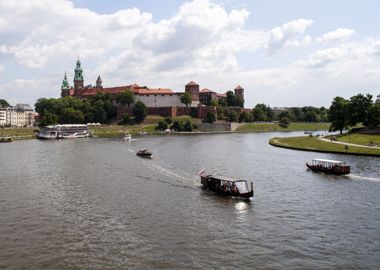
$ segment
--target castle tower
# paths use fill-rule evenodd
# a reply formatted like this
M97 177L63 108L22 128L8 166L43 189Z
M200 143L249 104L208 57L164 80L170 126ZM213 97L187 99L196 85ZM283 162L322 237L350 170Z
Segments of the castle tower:
M239 96L244 99L244 88L242 88L239 84L234 90L235 96Z
M185 93L189 93L191 95L192 101L196 101L199 102L199 85L193 81L192 81L185 85Z
M96 81L96 88L103 88L102 85L102 81L100 75L99 75Z
M83 71L81 67L81 63L79 59L79 57L76 63L75 73L74 80L74 93L77 94L77 90L82 89L84 85L83 75Z
M62 98L66 96L69 96L70 92L70 88L67 78L66 72L65 70L64 80L63 78L61 89L61 96Z

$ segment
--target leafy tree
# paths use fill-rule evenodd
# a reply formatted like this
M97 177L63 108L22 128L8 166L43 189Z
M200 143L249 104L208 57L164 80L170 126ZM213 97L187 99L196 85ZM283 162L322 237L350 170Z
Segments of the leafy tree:
M9 107L10 105L6 100L2 99L0 99L0 107Z
M164 121L160 120L158 123L157 127L154 128L157 130L163 131L166 130L168 127L168 125L166 121Z
M365 96L361 94L357 94L359 95L352 96L349 101L348 112L350 116L349 121L350 126L354 126L359 123L363 123L366 127L368 124L369 110L373 103L372 99L372 95L368 94Z
M226 96L227 96L226 99L227 106L235 106L236 102L236 98L233 92L231 91L227 91Z
M253 117L252 114L245 111L243 111L239 116L239 122L244 122L249 123L253 121Z
M188 93L186 93L182 95L181 98L181 102L186 105L187 108L190 103L191 105L192 100L191 95Z
M169 125L173 122L172 118L170 116L166 116L164 120L165 120L165 122Z
M290 122L289 118L285 116L281 117L279 121L279 125L284 128L287 128L289 126Z
M84 123L84 118L85 120L84 114L79 110L78 110L71 108L66 108L60 118L60 123L67 124L79 124Z
M59 120L58 116L52 113L48 112L44 112L42 117L41 118L39 126L44 126L58 124L58 120Z
M290 114L288 111L283 111L278 115L278 119L285 118L287 118L290 122L290 117L291 119Z
M213 123L217 120L216 119L214 112L210 111L208 111L208 112L205 117L204 116L203 122L208 123Z
M208 105L213 106L215 107L218 106L218 100L211 100L210 104Z
M349 120L348 111L349 101L343 98L338 96L339 97L335 97L330 107L329 112L329 118L331 122L330 131L335 131L339 130L341 135L343 130L349 126Z
M128 89L118 95L116 98L116 101L122 105L127 105L128 107L135 102L135 97L133 91L132 91Z
M375 102L377 103L373 104L369 110L369 112L368 123L370 128L374 128L380 125L380 102Z
M178 121L174 121L171 127L172 130L182 132L180 131L184 131L184 127L183 123Z
M145 118L148 112L148 110L146 106L143 102L139 101L137 101L134 106L133 110L133 114L137 123L141 123Z
M304 116L304 121L307 122L318 122L318 116L316 112L314 111L307 111Z
M191 132L193 131L193 126L191 121L187 120L186 121L184 125L184 131Z
M238 120L238 114L234 111L230 111L228 115L227 116L227 120L230 122L237 122Z
M378 95L376 99L375 103L380 103L380 95Z
M220 98L219 100L218 98L218 103L219 105L224 107L225 106L227 105L226 101L224 99Z
M126 125L130 124L132 120L129 114L127 113L126 113L122 115L122 119L121 123Z
M258 107L259 108L255 108L252 113L254 121L267 121L267 117L265 112L262 108Z

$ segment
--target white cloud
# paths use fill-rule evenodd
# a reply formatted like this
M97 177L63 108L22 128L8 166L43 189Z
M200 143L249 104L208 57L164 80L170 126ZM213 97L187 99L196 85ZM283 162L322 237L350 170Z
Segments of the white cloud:
M334 31L329 32L323 35L322 37L318 37L317 40L319 42L325 42L323 43L331 42L342 41L346 40L352 36L355 32L355 30L354 29L344 28L339 28Z
M270 33L270 37L266 45L269 54L272 54L278 50L283 49L281 48L287 47L298 46L302 44L306 44L311 42L311 36L303 37L303 35L307 28L313 24L313 20L307 19L299 19L297 20L291 21L280 26L273 28Z

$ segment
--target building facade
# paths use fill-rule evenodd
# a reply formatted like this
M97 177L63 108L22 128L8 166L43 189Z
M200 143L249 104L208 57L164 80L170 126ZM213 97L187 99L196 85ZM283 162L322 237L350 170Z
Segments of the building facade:
M17 104L16 106L4 108L0 108L0 126L19 127L30 127L34 126L35 120L35 113L30 105L26 104Z

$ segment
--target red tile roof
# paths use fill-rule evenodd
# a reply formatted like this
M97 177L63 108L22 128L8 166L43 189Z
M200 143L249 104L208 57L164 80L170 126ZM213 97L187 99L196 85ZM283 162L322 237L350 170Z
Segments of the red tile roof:
M157 94L162 95L174 94L174 93L171 89L167 88L139 88L137 91L138 94L141 95Z
M215 93L215 92L207 88L205 88L201 90L200 93Z
M240 90L245 90L239 85L236 87L234 88Z

